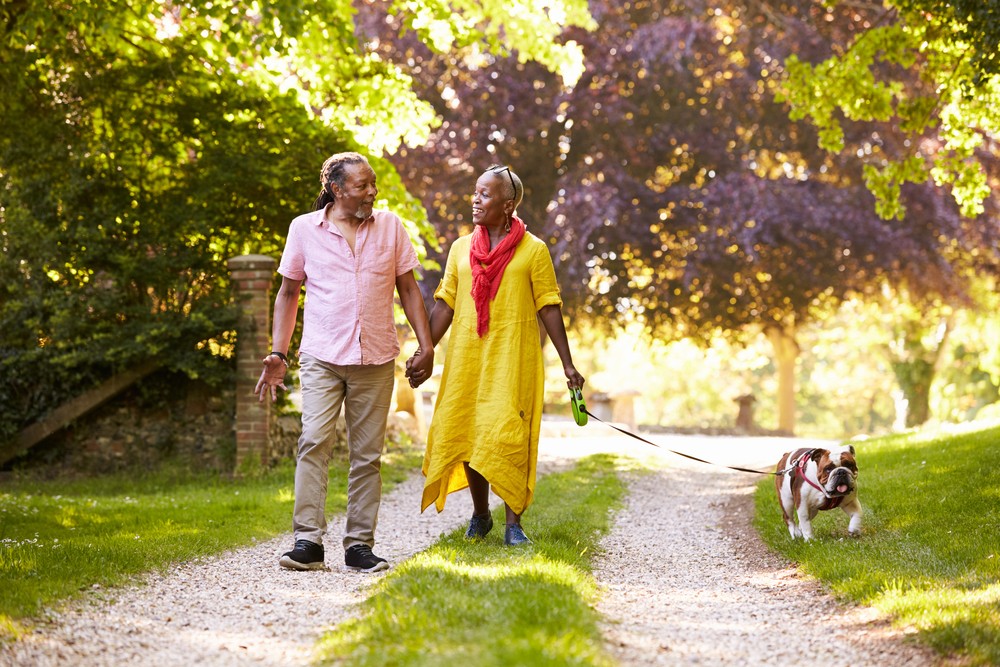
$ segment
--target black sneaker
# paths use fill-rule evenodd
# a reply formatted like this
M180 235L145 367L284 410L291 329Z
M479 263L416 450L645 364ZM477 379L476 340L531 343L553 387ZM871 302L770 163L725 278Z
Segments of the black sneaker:
M522 528L519 524L508 524L506 528L504 543L507 546L517 546L531 544L531 540L527 537Z
M493 526L493 521L492 516L488 513L481 515L473 515L469 522L469 526L465 534L466 539L480 539L485 537L491 530Z
M288 569L303 570L315 570L324 568L324 550L323 546L307 540L302 539L296 540L294 550L284 553L279 561L279 565Z
M386 560L373 554L371 547L365 544L356 544L348 548L345 553L345 563L347 567L355 570L369 572L376 572L388 569L389 565Z

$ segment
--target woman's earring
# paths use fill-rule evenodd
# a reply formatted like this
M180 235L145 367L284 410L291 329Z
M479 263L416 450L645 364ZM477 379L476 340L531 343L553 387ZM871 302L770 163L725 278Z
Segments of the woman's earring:
M509 233L511 230L511 221L509 218L505 226L505 231Z

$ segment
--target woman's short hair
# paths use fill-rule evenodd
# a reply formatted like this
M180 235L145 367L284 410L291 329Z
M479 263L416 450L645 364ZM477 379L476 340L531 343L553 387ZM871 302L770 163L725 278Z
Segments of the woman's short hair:
M515 209L518 207L523 199L524 191L522 182L518 175L507 165L493 164L488 167L484 173L491 173L502 179L505 195L508 199L513 200Z

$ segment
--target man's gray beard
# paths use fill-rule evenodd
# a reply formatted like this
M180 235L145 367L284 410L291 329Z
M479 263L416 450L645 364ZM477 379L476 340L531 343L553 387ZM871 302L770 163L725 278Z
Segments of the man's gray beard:
M372 215L373 211L373 207L365 206L357 210L354 215L358 220L365 220ZM367 209L367 213L365 212Z

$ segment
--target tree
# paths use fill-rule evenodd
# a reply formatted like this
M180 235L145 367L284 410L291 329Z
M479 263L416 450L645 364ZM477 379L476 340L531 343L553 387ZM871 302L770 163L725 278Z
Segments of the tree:
M879 294L887 282L928 298L960 299L973 272L996 271L996 218L986 215L964 221L943 190L925 180L902 189L900 197L912 207L905 225L875 216L875 199L866 190L862 167L851 157L818 150L819 133L809 122L788 122L787 108L778 100L784 65L793 53L817 61L864 29L852 19L858 8L842 6L829 12L812 2L726 3L722 8L693 0L684 2L593 2L591 8L599 29L565 33L584 48L586 68L577 85L567 90L552 76L510 59L457 68L454 63L406 52L421 63L412 73L444 119L423 149L406 151L393 158L411 189L422 196L446 241L468 224L464 197L477 167L496 161L511 163L526 179L524 213L532 231L551 242L569 313L613 326L639 320L662 338L690 336L707 342L720 333L736 340L765 333L773 343L782 379L779 428L794 429L794 371L799 327L829 315L844 298ZM907 138L886 121L845 126L845 137L859 143L874 132L900 146Z
M889 0L884 7L881 3L849 3L860 10L840 13L841 19L852 20L860 29L844 50L832 43L831 54L823 58L791 56L786 60L787 74L781 97L791 105L791 119L807 118L818 127L820 146L834 153L855 154L864 166L866 184L877 197L880 216L902 218L905 208L899 198L900 186L906 182L923 183L929 172L938 185L949 186L964 215L972 217L983 212L983 203L991 189L982 162L994 159L990 147L1000 129L1000 76L997 53L1000 42L1000 3L996 0ZM887 141L876 131L851 141L845 138L844 126L869 120L892 124L902 132L905 141Z
M954 309L941 304L934 308L914 308L908 304L894 300L890 319L891 335L887 351L891 367L904 398L905 411L904 422L907 427L920 426L930 418L930 396L932 384L954 324Z
M155 355L173 369L212 379L227 377L234 319L225 260L246 252L278 254L289 220L308 206L317 188L318 165L332 152L357 149L368 154L379 172L383 202L407 220L413 234L433 237L421 203L407 193L385 153L423 140L436 121L432 106L418 97L407 74L354 34L369 3L323 0L306 5L288 0L253 5L232 0L209 3L151 0L57 3L34 0L0 0L0 79L2 83L0 141L0 362L0 438L7 435L79 390L140 359ZM550 39L567 23L587 25L583 0L499 12L504 24L487 18L502 4L461 2L462 15L437 0L388 4L405 16L408 33L438 49L502 50L507 30L522 36L520 51L571 78L580 50Z

